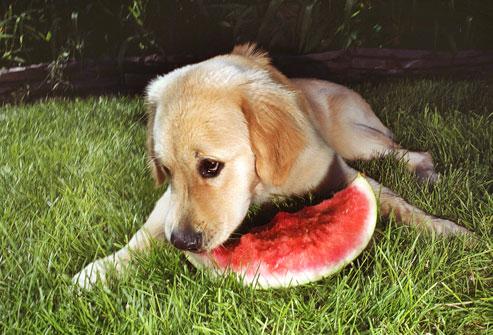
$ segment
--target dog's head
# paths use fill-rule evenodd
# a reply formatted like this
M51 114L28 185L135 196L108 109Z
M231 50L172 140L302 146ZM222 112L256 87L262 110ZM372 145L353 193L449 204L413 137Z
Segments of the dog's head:
M148 133L148 148L152 172L158 186L167 180L170 203L167 214L163 220L166 236L177 248L194 251L209 250L223 243L242 222L252 201L261 198L269 190L274 192L290 179L293 166L305 145L304 129L307 123L301 112L301 102L297 92L289 86L288 80L271 66L267 56L248 45L235 48L232 54L213 58L207 61L176 70L151 82L147 90L147 102L149 106Z

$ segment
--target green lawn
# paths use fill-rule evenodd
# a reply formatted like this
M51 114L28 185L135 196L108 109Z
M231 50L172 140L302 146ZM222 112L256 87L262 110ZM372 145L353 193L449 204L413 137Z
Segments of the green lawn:
M144 221L163 189L155 189L146 166L143 100L123 97L65 100L57 99L26 105L0 107L0 306L0 333L63 333L132 334L136 333L243 334L327 334L331 333L424 334L493 334L493 97L486 84L477 82L454 82L421 80L358 85L358 89L406 148L431 150L442 179L433 187L420 186L398 161L389 158L376 162L354 164L400 193L412 203L428 211L454 220L476 232L480 242L471 244L460 238L441 239L420 233L414 229L396 225L394 221L381 219L371 245L355 262L333 277L306 286L289 289L261 291L241 287L231 278L215 280L193 269L179 252L165 244L156 244L149 256L140 255L132 268L106 288L99 286L89 292L79 292L71 286L70 278L91 261L119 249Z

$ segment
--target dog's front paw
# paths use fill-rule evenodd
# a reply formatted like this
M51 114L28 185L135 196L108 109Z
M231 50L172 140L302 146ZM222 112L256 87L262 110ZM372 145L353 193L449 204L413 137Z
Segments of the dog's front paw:
M102 258L91 263L73 277L72 280L73 284L85 289L89 289L93 287L98 280L99 280L104 284L106 280L106 276L107 268L112 263L106 258Z

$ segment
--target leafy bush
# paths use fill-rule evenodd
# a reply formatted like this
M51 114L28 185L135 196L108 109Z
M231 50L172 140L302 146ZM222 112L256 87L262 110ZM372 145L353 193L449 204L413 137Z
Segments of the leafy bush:
M44 61L108 57L119 58L129 55L140 55L158 52L163 55L189 54L205 56L229 49L235 42L256 41L270 50L281 52L304 53L359 46L366 47L387 47L455 50L469 48L491 48L493 41L493 1L469 0L288 0L233 0L130 0L122 1L100 0L95 1L73 0L20 0L9 4L4 2L0 6L0 66L7 66Z

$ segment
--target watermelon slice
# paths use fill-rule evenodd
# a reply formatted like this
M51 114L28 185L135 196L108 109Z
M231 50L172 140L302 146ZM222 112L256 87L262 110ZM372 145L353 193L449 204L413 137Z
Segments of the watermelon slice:
M198 268L207 268L217 275L222 275L230 271L244 284L260 288L295 286L321 279L339 271L358 256L368 244L374 231L377 215L376 199L371 187L362 175L358 175L350 185L327 200L317 205L305 208L295 213L279 212L269 224L255 228L233 243L227 243L207 253L186 253L189 260Z

